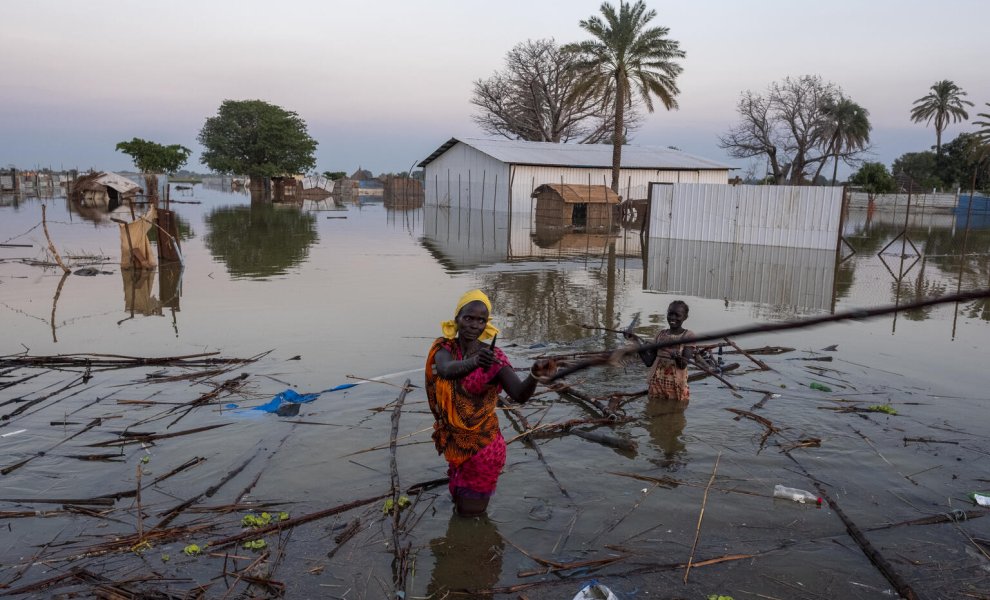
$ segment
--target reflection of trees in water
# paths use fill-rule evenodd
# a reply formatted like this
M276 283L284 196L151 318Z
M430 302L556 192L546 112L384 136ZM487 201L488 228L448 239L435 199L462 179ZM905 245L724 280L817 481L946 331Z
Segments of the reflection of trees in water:
M307 259L309 247L318 241L315 216L289 208L279 208L263 204L219 208L206 215L206 222L210 230L204 241L213 256L224 261L232 276L261 277L284 274L291 267Z
M904 303L957 291L990 287L990 230L943 227L908 226L907 235L923 254L912 268L915 257L910 244L904 246L906 255L901 266L902 240L895 241L884 255L885 261L895 276L902 269L910 269L900 283L890 280L890 301ZM859 255L875 255L904 229L902 224L875 222L854 229L846 236ZM846 296L854 280L857 261L854 257L839 266L836 287L838 297ZM971 302L962 308L963 315L990 321L990 301ZM926 320L935 310L930 307L904 312L905 318L917 321Z
M948 283L936 274L936 278L932 278L928 273L928 260L923 256L913 268L899 283L895 281L891 281L892 300L900 304L921 301L928 298L944 295L948 288ZM929 318L935 307L924 307L916 309L907 310L902 313L905 318L914 321L923 321ZM909 265L912 259L908 259L905 268Z
M552 270L542 271L478 273L483 288L492 298L496 318L511 322L511 326L506 328L506 338L538 342L549 340L564 342L587 337L591 332L582 328L583 324L605 327L615 327L613 312L615 287L608 284L608 268L597 270L578 270L570 271ZM513 315L510 319L505 318L509 313Z

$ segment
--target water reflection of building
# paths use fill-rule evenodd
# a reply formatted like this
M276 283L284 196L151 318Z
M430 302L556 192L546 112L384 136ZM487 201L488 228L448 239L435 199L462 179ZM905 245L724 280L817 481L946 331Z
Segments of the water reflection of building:
M615 256L639 260L641 256L641 244L639 231L614 226L614 231L581 232L567 227L549 226L532 215L486 210L458 209L454 207L439 207L427 204L424 209L423 243L449 266L458 270L499 263L532 260L555 260L600 257L609 252L609 246L614 244Z
M828 250L821 250L650 238L645 269L645 289L737 302L759 303L798 313L831 310L835 285L836 252Z

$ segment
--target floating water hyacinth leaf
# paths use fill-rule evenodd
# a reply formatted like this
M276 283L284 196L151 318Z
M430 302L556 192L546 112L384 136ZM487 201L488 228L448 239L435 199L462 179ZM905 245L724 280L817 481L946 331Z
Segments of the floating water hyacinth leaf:
M170 555L166 553L161 554L161 558L162 562L169 562L170 560Z
M283 521L287 520L291 517L290 516L288 512L283 511L279 513L279 521Z
M383 508L382 510L383 514L390 514L394 511L395 503L391 498L384 500ZM410 499L406 496L400 496L398 502L398 506L400 511L410 505L411 503Z
M272 515L264 511L260 516L252 514L245 515L242 519L242 526L245 527L258 528L266 526L271 523Z
M183 549L183 553L189 556L196 556L202 553L202 549L196 544L190 544Z
M817 382L811 382L809 385L810 388L818 391L827 392L831 392L832 390L831 388L825 385L821 384Z
M145 456L142 457L140 461L142 464L146 464L150 462L150 456L145 455Z
M242 546L247 549L256 550L264 549L267 545L266 541L262 539L258 539L244 542Z
M734 600L731 596L712 594L707 597L707 600Z
M889 404L884 404L882 405L872 405L867 407L867 409L873 412L879 412L884 413L890 415L898 415L897 411Z

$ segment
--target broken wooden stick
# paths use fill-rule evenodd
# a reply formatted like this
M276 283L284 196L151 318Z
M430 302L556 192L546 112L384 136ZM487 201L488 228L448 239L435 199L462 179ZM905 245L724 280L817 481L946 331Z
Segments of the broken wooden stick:
M48 243L48 247L52 254L58 266L62 269L64 273L69 273L70 270L63 262L51 239L47 226L46 213L46 205L42 202L42 223L44 232Z
M704 492L701 508L698 519L695 536L684 573L683 582L687 583L695 552L700 536L700 531L708 497L709 491L715 479L718 465L720 458L721 452L719 452L716 457L715 463L713 469L712 474Z

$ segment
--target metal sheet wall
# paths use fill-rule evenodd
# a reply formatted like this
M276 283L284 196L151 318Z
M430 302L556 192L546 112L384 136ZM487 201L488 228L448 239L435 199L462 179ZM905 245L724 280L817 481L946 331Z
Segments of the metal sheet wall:
M426 166L425 181L425 204L430 205L527 213L532 211L534 201L530 196L537 186L547 183L611 185L611 170L602 168L572 168L544 166L509 165L491 157L464 143L458 143ZM649 183L659 181L675 183L727 183L729 170L681 170L623 169L620 173L620 194L625 199L647 199ZM508 187L510 182L512 187L510 200Z
M564 168L560 167L519 165L514 167L512 202L514 212L527 212L532 204L531 195L535 188L546 183L555 183L611 186L611 169ZM619 180L619 193L623 199L644 200L648 198L649 185L653 182L680 183L701 183L726 184L728 180L728 170L666 170L644 169L621 169Z
M835 250L838 237L843 188L799 186L737 186L706 184L672 184L652 183L650 236L660 238Z
M425 167L425 204L435 206L446 206L470 209L505 211L509 209L508 192L509 166L463 143L458 143ZM528 211L529 202L527 198L526 206Z

